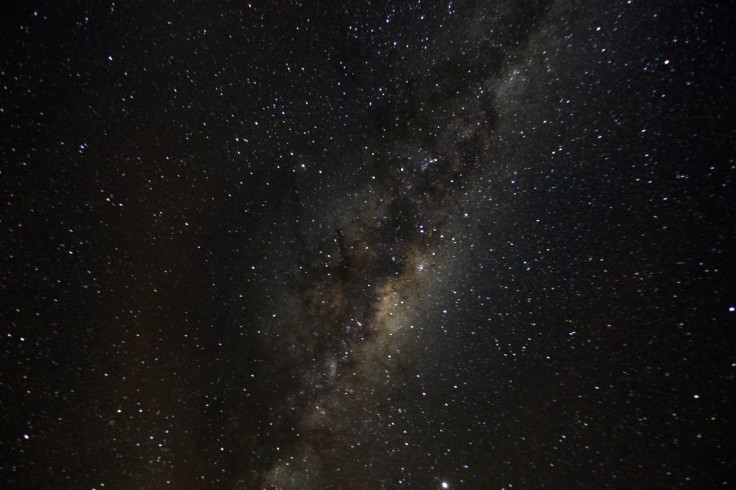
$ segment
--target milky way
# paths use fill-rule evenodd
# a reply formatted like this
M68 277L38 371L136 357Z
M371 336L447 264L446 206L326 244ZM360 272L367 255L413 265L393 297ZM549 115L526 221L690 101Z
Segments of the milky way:
M456 54L452 47L442 46L430 59L445 58L449 61L424 67L421 74L397 67L396 79L406 78L404 92L375 111L379 149L360 165L365 183L360 183L347 204L342 196L327 206L338 208L333 222L326 223L335 235L320 242L318 252L298 266L309 279L296 292L298 307L279 316L275 327L285 338L283 348L293 356L297 365L311 366L300 377L299 392L288 401L298 405L293 443L284 448L284 453L265 477L264 484L287 488L325 485L343 472L360 481L372 481L373 465L366 465L360 455L396 442L374 440L374 434L390 426L391 401L405 391L408 377L417 373L412 368L423 355L432 355L432 344L441 340L429 327L432 315L443 315L430 306L452 295L442 281L449 281L453 271L461 271L465 255L457 241L473 239L456 223L471 220L470 213L475 216L491 176L499 177L500 164L494 151L504 136L499 130L499 111L517 105L525 84L514 80L520 70L528 77L533 76L526 64L504 63L482 48ZM468 27L480 33L496 28L499 18L486 18L484 8L470 14L480 18ZM455 72L459 78L437 78L447 70ZM526 38L508 41L519 45L536 41ZM523 47L519 55L531 56Z
M3 20L0 114L2 122L0 289L3 447L0 470L7 485L18 488L415 489L726 487L733 484L734 280L733 154L734 58L730 31L735 11L717 2L527 0L473 1L326 1L110 2L88 7L71 0L8 8Z

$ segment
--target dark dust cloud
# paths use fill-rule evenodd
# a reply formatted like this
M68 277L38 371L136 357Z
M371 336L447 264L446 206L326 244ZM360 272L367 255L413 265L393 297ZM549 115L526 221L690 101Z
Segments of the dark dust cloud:
M734 486L734 400L736 305L734 237L734 9L727 2L601 1L190 1L22 2L3 8L0 73L2 258L0 262L2 479L9 488L426 489L597 488L710 488Z

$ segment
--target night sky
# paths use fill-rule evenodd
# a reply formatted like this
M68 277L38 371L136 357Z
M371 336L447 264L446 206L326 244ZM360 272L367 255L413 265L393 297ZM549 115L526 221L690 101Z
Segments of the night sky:
M731 2L610 0L220 1L26 1L2 7L0 77L0 435L0 478L8 488L143 489L317 489L732 488L736 483L736 266L736 192L736 57L732 35L736 10Z

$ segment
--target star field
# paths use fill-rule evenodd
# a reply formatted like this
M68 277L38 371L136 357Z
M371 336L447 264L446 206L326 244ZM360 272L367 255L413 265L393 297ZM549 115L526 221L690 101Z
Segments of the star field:
M2 124L0 269L2 478L10 488L418 488L726 488L732 485L736 299L734 264L734 56L730 30L735 12L723 3L529 1L191 2L82 2L8 5L3 20L0 110Z

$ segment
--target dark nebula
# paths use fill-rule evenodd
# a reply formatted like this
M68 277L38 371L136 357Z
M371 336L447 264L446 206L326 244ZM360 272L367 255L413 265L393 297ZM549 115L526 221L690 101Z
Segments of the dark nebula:
M733 397L736 368L736 277L733 264L734 222L734 9L720 2L548 1L178 2L48 2L7 6L3 17L0 114L2 121L2 291L2 478L9 488L445 489L578 488L724 488L734 485Z

